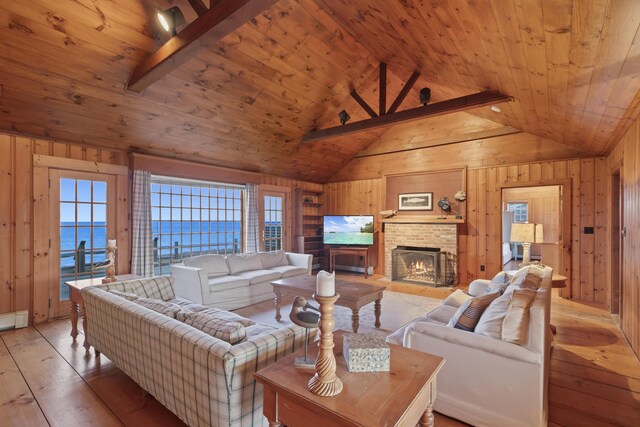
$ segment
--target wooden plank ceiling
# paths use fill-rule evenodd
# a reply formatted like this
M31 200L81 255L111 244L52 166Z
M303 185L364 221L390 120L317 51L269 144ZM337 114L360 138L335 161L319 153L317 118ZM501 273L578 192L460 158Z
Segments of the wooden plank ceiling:
M459 127L463 140L511 134L520 130L561 144L553 156L600 155L607 154L638 114L640 99L640 2L636 0L511 0L476 1L410 0L387 2L368 0L283 0L139 94L123 89L132 71L169 38L155 21L155 10L178 4L190 22L197 16L186 1L150 0L23 0L0 2L0 130L118 149L164 155L325 183L357 155L373 155L405 148L417 139L425 146L442 144L445 131L435 140L419 130ZM433 103L489 89L513 96L516 101L503 105L500 115L484 107L446 119L439 118L308 144L299 143L306 132L338 125L337 111L346 108L354 121L369 117L348 94L354 88L372 107L378 104L378 68L381 61L388 63L387 102L391 102L415 69L422 74L399 110L416 107L420 87L431 87ZM465 118L485 125L464 126Z

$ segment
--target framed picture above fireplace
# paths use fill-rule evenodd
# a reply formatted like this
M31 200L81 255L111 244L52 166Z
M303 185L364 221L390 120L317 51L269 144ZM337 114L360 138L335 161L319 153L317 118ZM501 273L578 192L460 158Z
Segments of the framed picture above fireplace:
M405 211L433 211L433 192L422 192L420 193L406 193L398 194L398 210Z

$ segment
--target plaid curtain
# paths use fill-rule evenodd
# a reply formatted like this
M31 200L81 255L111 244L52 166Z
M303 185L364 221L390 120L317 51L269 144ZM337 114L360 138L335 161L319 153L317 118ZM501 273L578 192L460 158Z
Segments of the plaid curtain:
M246 184L246 198L245 211L246 225L245 248L248 253L259 251L259 230L258 207L258 185L254 184Z
M131 273L146 277L154 276L153 259L153 242L152 227L151 204L151 172L134 170L133 175L132 221L132 250Z

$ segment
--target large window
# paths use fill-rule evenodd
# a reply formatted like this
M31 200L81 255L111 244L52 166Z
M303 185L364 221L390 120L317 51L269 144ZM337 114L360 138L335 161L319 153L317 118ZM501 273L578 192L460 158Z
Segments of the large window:
M513 221L517 223L528 222L528 202L507 202L507 210L514 213L514 217Z
M156 274L168 274L169 265L180 261L184 258L204 254L225 254L242 252L244 186L153 176L151 187L152 221L154 244L154 268Z

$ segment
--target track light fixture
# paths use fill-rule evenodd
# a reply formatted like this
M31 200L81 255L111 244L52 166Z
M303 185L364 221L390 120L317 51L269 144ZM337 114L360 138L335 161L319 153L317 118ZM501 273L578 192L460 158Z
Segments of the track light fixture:
M338 113L338 116L342 125L346 124L350 119L350 117L346 110L343 110Z
M428 104L430 100L431 96L431 89L426 87L421 89L419 93L420 103L424 105Z
M177 35L177 28L185 23L185 18L183 14L178 6L174 6L166 10L158 11L157 16L160 23L164 30L172 33L172 37Z

